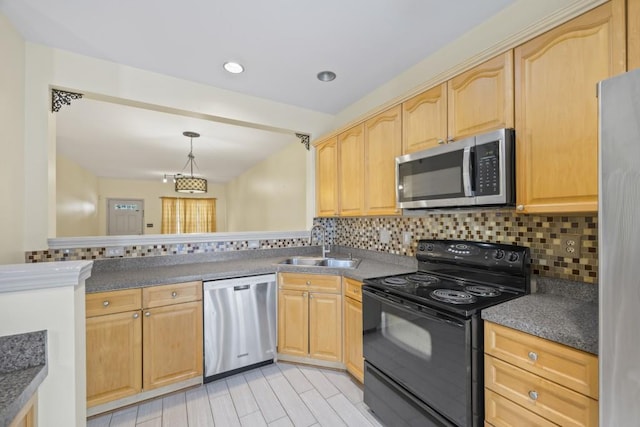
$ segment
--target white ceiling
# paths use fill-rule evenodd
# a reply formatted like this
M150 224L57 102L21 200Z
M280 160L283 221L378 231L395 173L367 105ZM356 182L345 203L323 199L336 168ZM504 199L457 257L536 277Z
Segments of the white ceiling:
M329 114L336 114L509 5L516 0L271 0L182 0L110 0L0 0L0 10L26 40L77 53ZM91 100L83 99L57 113L58 150L68 155L74 154L76 161L99 176L113 176L156 179L159 174L181 171L188 152L188 141L181 133L186 130L197 131L204 136L194 142L194 153L202 175L217 181L228 180L283 146L294 141L295 137L220 124ZM241 62L247 71L233 76L222 69L222 63L231 60ZM317 81L316 74L324 69L337 73L337 79L329 83ZM123 170L131 171L131 175L123 176Z

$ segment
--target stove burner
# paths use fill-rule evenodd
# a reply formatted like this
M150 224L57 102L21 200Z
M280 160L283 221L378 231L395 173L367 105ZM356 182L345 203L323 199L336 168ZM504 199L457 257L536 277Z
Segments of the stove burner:
M454 304L468 304L472 303L476 301L476 297L467 292L448 289L436 289L430 293L430 296L435 299L444 302Z
M411 280L409 281L415 282L421 285L432 285L440 282L440 279L432 275L421 273L417 273L406 277L406 279Z
M408 282L406 279L398 277L389 277L383 279L382 282L387 285L392 286L402 286L408 284Z
M470 286L466 286L465 291L473 295L483 297L495 297L500 295L502 293L497 289L491 286L475 285Z

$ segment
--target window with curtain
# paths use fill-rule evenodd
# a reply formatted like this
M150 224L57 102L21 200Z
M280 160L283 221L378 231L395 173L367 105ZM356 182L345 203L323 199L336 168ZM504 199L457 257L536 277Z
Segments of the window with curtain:
M162 203L162 211L161 234L207 233L216 231L216 198L187 198L161 197Z

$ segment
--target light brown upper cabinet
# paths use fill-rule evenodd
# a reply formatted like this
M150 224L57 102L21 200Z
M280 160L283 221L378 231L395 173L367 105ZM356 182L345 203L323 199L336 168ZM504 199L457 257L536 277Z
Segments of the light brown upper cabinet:
M360 124L338 135L338 181L340 216L355 216L362 215L364 206L364 124Z
M403 141L402 152L406 154L425 149L466 137L502 128L514 126L513 51L509 50L455 77L408 100L403 103Z
M402 153L406 154L434 147L445 142L447 138L447 104L446 100L447 92L447 84L443 83L420 94L406 101L402 105L402 121L403 125L402 144Z
M401 155L402 129L402 106L398 105L366 121L364 125L364 189L365 215L392 215L400 212L396 207L395 176L395 157Z
M516 48L514 53L515 69L516 127L517 211L529 213L597 212L597 188L598 111L596 88L597 82L625 71L625 9L623 0L613 0L586 13Z
M449 139L456 140L497 129L514 127L513 58L513 50L508 51L449 80L447 84L448 126L448 133Z
M316 144L316 203L318 216L335 216L339 214L338 195L338 163L337 136Z

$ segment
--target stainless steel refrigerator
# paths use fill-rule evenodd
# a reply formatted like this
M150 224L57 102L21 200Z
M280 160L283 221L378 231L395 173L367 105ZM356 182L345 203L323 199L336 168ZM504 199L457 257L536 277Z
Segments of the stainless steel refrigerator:
M599 143L599 307L600 427L612 426L619 427L640 425L640 69L600 82L599 87L600 134Z

